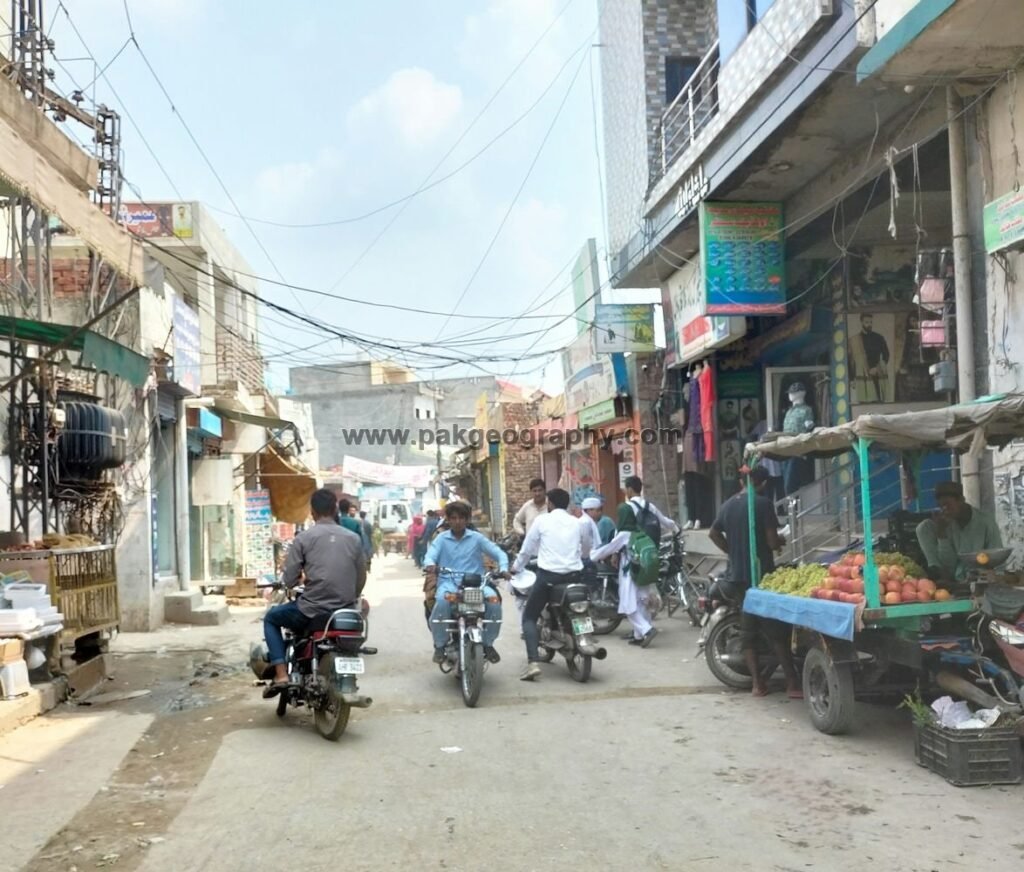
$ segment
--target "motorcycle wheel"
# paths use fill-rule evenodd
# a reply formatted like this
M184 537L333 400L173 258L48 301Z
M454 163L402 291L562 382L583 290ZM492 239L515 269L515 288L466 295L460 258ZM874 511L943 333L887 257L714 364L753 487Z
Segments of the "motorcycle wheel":
M623 616L616 613L608 616L602 615L596 615L592 610L591 615L594 627L593 632L596 635L606 635L615 631L619 626L623 620Z
M591 675L592 663L592 656L575 652L570 655L566 655L566 662L571 677L577 682L584 683L588 681Z
M287 691L282 691L278 696L276 710L276 714L278 718L283 718L285 715L287 710L288 698Z
M698 600L704 594L701 588L705 587L692 582L688 576L684 576L681 587L683 598L685 602L685 607L691 623L692 627L699 627L701 623L701 614L699 609Z
M465 661L462 665L460 677L460 684L464 703L468 707L476 707L482 688L484 668L484 660L483 647L481 643L471 643L465 647Z
M330 741L337 741L346 729L351 709L341 698L341 694L334 685L334 664L332 655L326 654L321 657L318 666L320 680L327 683L326 699L324 703L314 709L314 723L317 730L324 738Z
M745 665L737 668L723 661L725 654L739 659L742 655L740 640L740 615L736 613L727 616L720 621L711 632L705 647L705 655L708 666L715 678L728 687L741 690L748 690L752 688L753 682Z
M547 648L541 647L539 649L539 658L541 662L548 663L554 659L555 654L555 650Z

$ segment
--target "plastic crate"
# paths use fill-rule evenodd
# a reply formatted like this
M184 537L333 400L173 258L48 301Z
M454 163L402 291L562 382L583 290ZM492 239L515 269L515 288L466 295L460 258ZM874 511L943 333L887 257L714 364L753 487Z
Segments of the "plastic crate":
M954 730L931 724L915 724L915 756L917 763L940 775L953 785L968 786L1021 783L1024 764L1020 738L1015 727L995 727L978 730Z

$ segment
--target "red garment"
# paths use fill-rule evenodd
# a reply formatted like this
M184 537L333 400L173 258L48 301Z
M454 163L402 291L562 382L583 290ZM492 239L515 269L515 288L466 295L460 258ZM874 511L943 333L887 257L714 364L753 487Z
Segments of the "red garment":
M701 400L701 422L704 438L704 461L713 462L716 458L714 431L714 422L716 399L712 367L708 363L698 376L698 381Z
M413 522L408 529L407 534L407 548L409 555L413 552L416 540L425 532L425 525L421 515L414 516Z

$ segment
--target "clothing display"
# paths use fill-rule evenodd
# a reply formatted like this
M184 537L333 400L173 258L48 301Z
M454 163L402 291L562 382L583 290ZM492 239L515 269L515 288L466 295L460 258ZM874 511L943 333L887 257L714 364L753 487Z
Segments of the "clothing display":
M697 378L700 389L701 401L701 421L704 439L704 459L708 462L713 462L716 458L714 430L715 405L716 401L713 374L711 364L706 364Z

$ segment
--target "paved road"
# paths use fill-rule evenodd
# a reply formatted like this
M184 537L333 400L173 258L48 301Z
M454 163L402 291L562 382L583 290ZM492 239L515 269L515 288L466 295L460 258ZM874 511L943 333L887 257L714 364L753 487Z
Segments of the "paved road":
M524 656L513 621L498 643L504 661L488 671L479 708L465 709L454 681L434 668L419 599L419 581L402 558L391 557L375 571L371 584L371 634L382 653L369 660L363 688L376 699L371 710L354 713L347 732L336 745L319 738L306 717L291 713L282 724L251 685L251 675L236 669L249 639L258 635L257 614L240 612L228 628L183 630L122 640L118 688L141 684L154 690L151 696L114 705L123 721L116 736L145 729L136 744L89 798L53 796L52 833L21 840L22 856L0 855L0 869L60 870L101 868L163 870L345 869L548 870L558 863L565 869L806 870L1016 868L1024 858L1024 788L956 789L915 765L907 713L863 705L856 734L842 738L821 737L808 723L802 706L777 693L762 700L723 691L694 657L696 633L677 618L658 620L662 633L647 651L608 636L609 655L586 686L573 682L559 659L546 667L542 681L531 685L517 680ZM34 776L26 769L0 793L0 808ZM87 739L78 734L66 748L89 750ZM81 711L58 716L58 721L97 716ZM40 816L52 811L36 791Z

